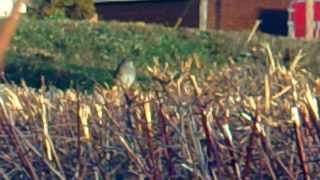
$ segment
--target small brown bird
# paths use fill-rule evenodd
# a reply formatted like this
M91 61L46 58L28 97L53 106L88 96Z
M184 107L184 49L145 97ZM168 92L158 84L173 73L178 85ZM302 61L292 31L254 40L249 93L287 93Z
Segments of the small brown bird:
M125 59L121 61L121 62L118 66L116 72L116 84L120 86L125 89L127 89L131 87L135 80L136 76L136 72L135 67L133 61L127 60L129 59Z
M128 108L126 111L126 117L124 118L128 119L125 121L128 127L132 128L133 127L132 122L133 122L130 115L130 110L132 101L130 97L130 91L127 91L132 85L134 83L136 76L136 72L135 67L133 61L127 60L129 59L125 59L121 61L121 62L118 66L115 75L116 75L115 79L115 83L116 85L121 87L124 91L123 96L125 104L129 105L128 106Z

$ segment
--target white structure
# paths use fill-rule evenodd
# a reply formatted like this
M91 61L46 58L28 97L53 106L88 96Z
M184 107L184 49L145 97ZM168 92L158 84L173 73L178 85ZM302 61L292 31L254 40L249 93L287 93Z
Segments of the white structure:
M15 0L0 0L0 18L7 17L9 16L13 8ZM26 4L23 3L23 4L20 9L20 13L26 13L27 9Z

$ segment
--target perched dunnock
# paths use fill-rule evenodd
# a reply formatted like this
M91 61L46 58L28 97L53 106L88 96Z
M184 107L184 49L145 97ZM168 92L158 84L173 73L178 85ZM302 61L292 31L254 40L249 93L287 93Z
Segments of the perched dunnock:
M119 101L125 100L124 101L126 105L127 103L129 110L131 106L131 104L130 91L127 91L132 85L134 83L136 76L136 72L135 67L133 61L127 60L129 59L125 59L121 61L121 62L118 66L116 72L115 82L117 86L119 86L125 91L123 94L123 99ZM133 127L132 124L131 116L127 116L126 118L125 116L127 126L131 128ZM128 110L127 113L129 112Z
M117 85L121 86L122 88L127 89L131 87L135 80L136 76L136 72L135 67L133 61L127 60L129 59L125 59L121 61L121 62L118 66L117 70L116 71L116 81Z

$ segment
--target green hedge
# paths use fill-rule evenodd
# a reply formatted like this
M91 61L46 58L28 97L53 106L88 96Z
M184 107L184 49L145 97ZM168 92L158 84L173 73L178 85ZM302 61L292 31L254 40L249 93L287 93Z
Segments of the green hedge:
M204 70L211 70L215 63L219 65L227 62L228 57L233 56L239 61L249 50L248 46L244 43L247 37L247 33L200 32L188 29L182 29L176 30L157 25L148 25L131 23L101 22L97 24L91 24L86 21L78 21L62 20L58 21L48 20L39 20L23 19L14 38L6 58L6 75L9 80L19 81L22 78L26 80L29 85L35 86L39 86L41 76L44 76L51 83L61 88L69 87L72 80L75 83L81 83L84 88L91 87L95 81L101 83L112 81L114 70L121 59L126 57L134 60L139 72L138 79L144 81L149 79L142 74L144 66L152 64L155 57L159 58L160 62L167 62L174 64L196 53L207 65ZM315 48L301 41L295 41L284 38L274 38L264 35L259 35L252 43L252 47L264 41L270 42L275 50L275 55L278 52L283 52L286 47L290 47L290 51L296 52L300 47L307 48L313 48L316 54Z

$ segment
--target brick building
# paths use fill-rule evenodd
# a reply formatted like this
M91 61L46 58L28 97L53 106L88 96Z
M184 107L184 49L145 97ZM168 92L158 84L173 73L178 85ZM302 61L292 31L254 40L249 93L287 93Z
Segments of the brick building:
M268 33L285 35L287 32L287 21L288 15L287 10L291 0L208 0L208 29L220 29L228 31L233 30L239 31L250 29L258 18L264 20L260 27L260 30ZM112 19L130 21L141 21L159 23L171 26L174 25L179 17L183 16L182 26L197 27L199 22L199 0L96 0L96 5L97 11L101 19Z
M142 21L152 23L159 23L170 26L174 25L179 17L183 16L182 26L193 27L198 27L198 0L134 0L96 0L96 8L100 19L107 20L133 21Z

